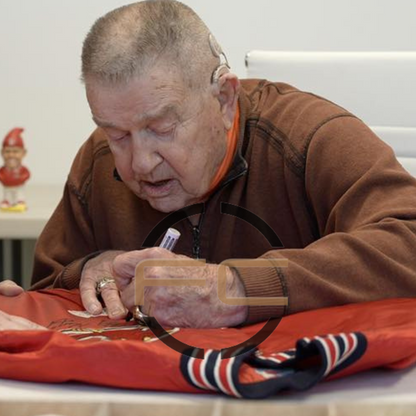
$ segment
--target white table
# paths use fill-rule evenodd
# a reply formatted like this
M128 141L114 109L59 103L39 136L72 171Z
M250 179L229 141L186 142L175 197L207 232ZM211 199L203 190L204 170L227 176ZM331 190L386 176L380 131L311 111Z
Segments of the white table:
M0 379L0 416L35 416L49 414L68 416L125 416L148 415L157 416L161 415L236 416L254 415L258 416L281 415L333 416L412 415L416 414L416 366L410 369L394 372L378 369L358 374L345 378L319 384L310 390L302 393L292 392L282 393L271 399L259 401L241 400L215 395L198 395L134 391L99 387L76 384L65 384L57 385L20 382Z
M25 188L25 193L28 211L20 213L0 211L0 239L35 239L37 238L56 207L63 193L63 185L34 185L28 184Z
M9 278L14 278L19 284L23 284L27 287L29 283L33 259L33 250L35 242L57 205L63 193L63 185L37 185L29 183L25 188L25 193L28 210L21 213L0 211L0 238L1 242L0 253L0 277Z

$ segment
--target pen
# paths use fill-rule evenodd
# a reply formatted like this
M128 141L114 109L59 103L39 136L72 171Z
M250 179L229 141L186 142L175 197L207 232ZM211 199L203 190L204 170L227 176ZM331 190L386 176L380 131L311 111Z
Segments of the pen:
M159 247L164 248L172 252L180 236L180 232L173 228L169 228L166 232ZM144 319L142 318L146 316L141 312L140 307L136 304L133 314L129 313L125 320L130 320L132 316L138 322L142 325L145 325Z
M164 248L172 252L180 236L180 232L173 228L169 228L164 236L162 241L159 247Z

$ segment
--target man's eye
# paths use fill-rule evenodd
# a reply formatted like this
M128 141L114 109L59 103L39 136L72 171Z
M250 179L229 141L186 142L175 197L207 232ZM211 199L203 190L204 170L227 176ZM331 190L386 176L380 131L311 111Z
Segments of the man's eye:
M168 135L172 132L173 128L168 128L170 129L159 130L155 130L155 133L161 136L165 136Z
M120 141L128 137L129 136L128 132L127 134L121 135L114 135L108 134L109 139L114 142Z
M174 123L152 123L147 126L147 128L148 132L155 135L162 137L171 135L174 130L176 126Z
M152 133L162 137L171 135L174 129L174 126L171 126L167 128L150 128L150 130Z

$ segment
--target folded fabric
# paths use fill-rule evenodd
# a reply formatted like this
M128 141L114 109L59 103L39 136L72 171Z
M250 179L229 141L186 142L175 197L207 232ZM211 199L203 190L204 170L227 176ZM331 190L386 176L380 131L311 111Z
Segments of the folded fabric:
M0 378L58 383L69 381L134 389L197 393L219 393L242 398L265 398L287 389L305 390L324 380L330 380L377 367L401 369L411 366L416 360L416 299L394 299L341 306L300 313L283 318L271 335L254 350L247 347L231 358L222 358L221 350L244 342L260 331L265 323L239 328L166 330L178 341L196 347L194 351L203 351L203 359L191 354L182 354L169 347L149 330L145 330L133 321L111 320L104 314L92 318L82 306L78 290L70 291L55 289L35 292L26 292L14 298L0 297L0 310L15 315L20 316L47 327L49 331L0 331Z

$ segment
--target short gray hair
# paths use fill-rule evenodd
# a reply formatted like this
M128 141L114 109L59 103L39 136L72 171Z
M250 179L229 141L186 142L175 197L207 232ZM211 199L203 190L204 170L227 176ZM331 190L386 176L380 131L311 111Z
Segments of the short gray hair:
M84 82L89 78L112 83L126 82L135 76L139 76L159 60L166 63L171 67L176 67L187 85L192 88L208 85L212 72L219 63L219 58L213 52L209 42L210 32L206 25L192 9L178 1L170 0L148 0L121 7L110 12L97 20L89 32L83 44L82 59L82 78Z

